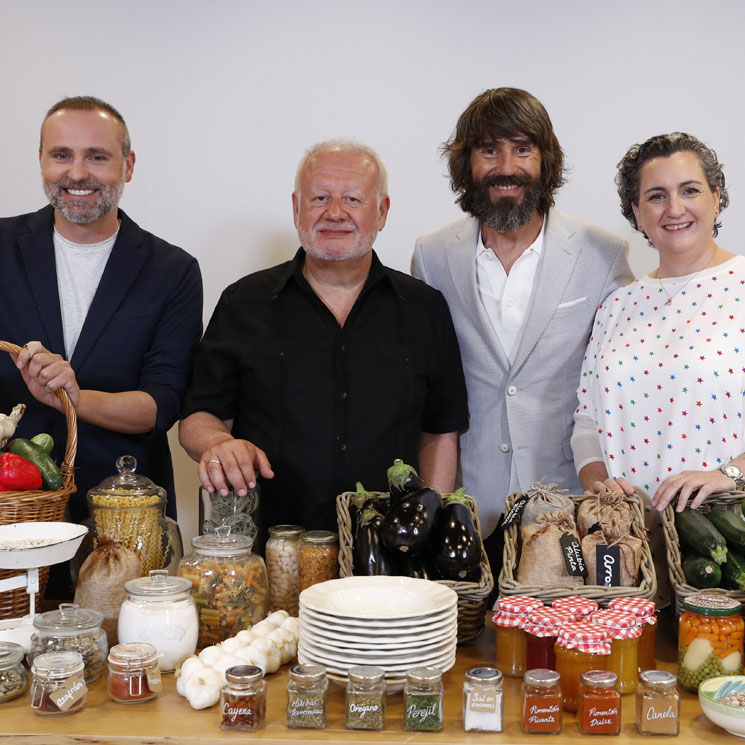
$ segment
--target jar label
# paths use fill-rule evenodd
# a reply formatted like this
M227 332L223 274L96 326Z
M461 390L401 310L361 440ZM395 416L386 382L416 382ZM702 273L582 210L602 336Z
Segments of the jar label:
M678 717L677 708L667 703L666 701L652 698L644 700L642 712L642 725L643 731L665 734L676 734L678 730Z
M620 586L621 582L620 566L621 562L621 547L618 545L596 545L596 584L606 587L611 587Z
M467 709L473 712L496 713L498 709L497 704L497 696L495 690L478 691L475 687L470 693L467 700Z
M574 535L568 532L564 532L560 539L560 543L567 573L571 576L578 576L587 577L588 573L579 541Z
M152 670L148 670L146 674L147 678L148 686L152 692L158 692L162 691L162 685L161 672L159 668Z
M86 685L82 673L69 677L64 683L62 687L50 694L52 700L61 711L67 711L81 699L86 695Z

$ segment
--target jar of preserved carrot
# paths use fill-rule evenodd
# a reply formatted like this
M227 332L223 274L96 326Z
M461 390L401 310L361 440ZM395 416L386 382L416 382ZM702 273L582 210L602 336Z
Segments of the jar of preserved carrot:
M679 620L678 655L678 677L681 685L688 690L695 692L702 681L722 675L741 674L743 670L743 633L745 625L741 616L741 603L731 597L710 593L695 593L684 600L684 611Z
M592 670L604 670L611 651L611 637L608 629L586 622L567 624L559 628L557 640L555 647L556 669L560 674L564 710L577 711L578 686L582 673Z
M611 652L605 668L618 676L617 689L622 694L630 693L636 690L638 679L638 645L642 630L635 615L624 611L609 608L596 611L591 617L591 622L608 629L612 635Z
M609 608L626 611L635 614L642 629L638 647L638 672L656 669L655 640L657 626L656 609L656 603L642 598L623 597L611 600L608 605Z
M573 617L571 613L546 607L541 607L530 611L524 626L526 642L526 670L544 669L555 670L555 656L554 647L560 626L573 622Z
M591 599L578 596L565 596L567 597L557 598L552 602L551 607L558 610L568 611L573 614L575 622L578 622L586 619L593 613L599 609L599 604L595 601Z
M539 599L526 596L505 596L497 601L497 611L493 617L496 627L496 652L495 665L504 675L514 677L522 677L526 669L526 644L525 633L522 627L530 610L544 606Z

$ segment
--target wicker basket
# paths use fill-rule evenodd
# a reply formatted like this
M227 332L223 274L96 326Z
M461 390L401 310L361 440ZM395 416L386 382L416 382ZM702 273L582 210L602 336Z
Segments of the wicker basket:
M68 437L63 462L60 467L64 482L60 489L53 491L12 491L0 492L0 525L22 522L51 521L61 521L70 495L75 491L74 476L74 464L77 448L77 423L75 410L66 392L60 388L57 394L62 404L66 419ZM20 617L29 612L29 597L24 587L0 593L0 619ZM20 353L21 347L5 341L0 341L0 350L12 354ZM44 593L49 573L49 567L42 567L40 574L40 594ZM0 580L21 574L16 570L0 570Z
M646 537L640 499L636 494L625 498L634 515L631 532L636 537L642 539L642 548L640 566L640 584L634 587L606 587L598 585L559 586L536 586L517 583L516 576L519 554L519 526L516 520L506 531L502 569L499 576L499 595L527 595L548 602L560 597L572 595L593 599L602 606L606 606L610 600L619 597L635 597L653 600L657 590L656 575L652 555ZM509 511L515 501L525 495L519 493L512 493L506 497L505 515ZM584 495L570 495L576 506L584 499Z
M494 588L494 581L486 554L483 549L480 567L480 578L478 582L439 580L437 582L454 590L457 594L458 618L457 636L459 645L474 643L484 630L487 600ZM339 554L340 577L353 576L353 543L352 526L349 511L350 500L356 493L346 492L337 497L337 518L339 530L340 549ZM476 529L481 533L475 500L471 497L467 496Z
M675 512L672 503L666 507L662 515L663 528L665 537L668 572L675 598L676 620L684 610L683 603L686 597L692 594L701 592L721 594L734 598L745 605L745 591L716 588L699 589L687 584L682 567L682 559L679 538L674 519ZM699 509L703 514L713 508L724 508L742 515L741 506L742 502L745 497L745 492L733 492L709 496Z

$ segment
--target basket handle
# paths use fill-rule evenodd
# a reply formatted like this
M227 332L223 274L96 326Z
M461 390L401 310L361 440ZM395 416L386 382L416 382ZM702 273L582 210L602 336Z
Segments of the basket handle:
M63 488L68 489L74 486L73 482L74 474L74 464L77 451L78 440L76 411L66 391L60 387L56 393L61 402L66 419L67 432L68 436L63 461L60 468L63 478ZM0 341L0 351L4 351L11 355L16 355L21 351L22 347L6 341Z

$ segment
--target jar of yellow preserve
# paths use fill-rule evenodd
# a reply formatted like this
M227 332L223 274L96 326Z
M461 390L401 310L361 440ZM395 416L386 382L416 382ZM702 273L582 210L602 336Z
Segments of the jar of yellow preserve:
M530 611L543 605L539 599L518 595L499 599L493 619L496 626L496 650L495 667L500 670L505 676L522 677L526 670L526 639L523 627Z
M638 645L642 630L635 615L624 611L609 608L599 610L591 616L591 622L608 629L612 636L611 653L607 661L606 669L617 674L617 689L622 694L630 693L636 690L638 679Z
M638 647L638 672L656 669L655 644L656 631L657 627L656 606L654 602L640 598L625 597L612 599L607 606L613 609L621 610L635 614L642 629Z

